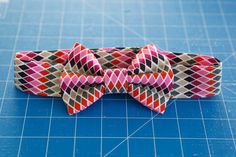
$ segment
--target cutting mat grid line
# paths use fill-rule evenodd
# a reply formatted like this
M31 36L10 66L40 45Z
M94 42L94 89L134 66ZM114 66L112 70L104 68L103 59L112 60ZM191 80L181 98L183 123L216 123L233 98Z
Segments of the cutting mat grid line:
M235 54L236 44L236 1L232 0L176 0L151 0L147 1L141 0L116 0L112 1L106 0L53 0L49 1L45 0L9 0L9 3L4 4L0 1L0 8L5 7L4 17L0 15L0 76L0 156L129 156L210 156L214 157L223 156L231 157L236 156L236 68L236 58ZM14 87L13 60L15 52L23 50L70 48L76 40L91 48L98 47L129 46L142 46L149 43L155 43L159 48L177 52L191 52L212 55L217 57L223 61L222 93L215 97L203 99L187 99L172 100L168 103L168 107L164 115L160 115L145 108L127 95L122 94L106 95L86 110L76 115L71 116L67 114L65 106L60 98L49 98L36 96L21 92Z

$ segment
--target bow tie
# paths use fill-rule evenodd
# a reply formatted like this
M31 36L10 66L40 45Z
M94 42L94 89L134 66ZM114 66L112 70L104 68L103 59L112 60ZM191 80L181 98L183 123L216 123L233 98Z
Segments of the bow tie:
M62 97L64 101L68 106L69 114L73 114L85 109L99 99L103 94L112 93L127 93L146 107L158 112L163 112L166 106L166 103L169 99L171 95L170 92L173 86L174 75L169 62L166 57L158 53L157 48L151 44L144 47L137 53L128 68L124 68L104 69L90 49L86 48L82 45L78 44L77 43L69 55L68 61L61 76L61 81L60 86L63 92L63 96Z
M23 91L43 96L61 96L66 105L69 114L74 114L83 110L90 106L105 94L120 93L127 93L143 105L154 111L162 113L165 112L166 104L170 98L197 98L213 96L220 92L221 72L222 65L218 59L208 56L183 53L173 53L159 50L154 44L150 44L141 48L111 48L89 49L77 42L71 50L39 51L30 51L17 53L15 59L15 83L17 88Z

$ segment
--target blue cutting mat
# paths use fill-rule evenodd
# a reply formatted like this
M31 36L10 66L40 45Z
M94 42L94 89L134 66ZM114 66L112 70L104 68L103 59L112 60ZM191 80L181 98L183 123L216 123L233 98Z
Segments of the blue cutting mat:
M115 156L119 157L128 156L148 157L153 156L220 156L236 156L236 53L236 0L230 0L142 0L28 0L0 0L0 129L0 156L81 156ZM151 42L156 44L162 49L179 52L183 51L214 55L223 61L223 73L222 94L213 98L184 100L171 100L164 115L159 115L143 107L127 95L113 95L105 96L88 109L74 116L68 116L63 102L58 97L54 99L25 94L15 89L13 79L13 57L15 52L22 50L70 48L76 40L91 48L98 47L123 46L142 46Z

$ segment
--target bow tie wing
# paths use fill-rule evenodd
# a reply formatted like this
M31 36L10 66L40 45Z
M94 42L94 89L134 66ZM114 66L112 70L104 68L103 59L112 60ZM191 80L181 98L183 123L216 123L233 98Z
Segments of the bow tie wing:
M101 81L101 76L104 72L100 64L94 55L89 49L84 46L80 44L76 43L74 47L70 53L68 57L68 62L65 67L64 71L61 75L60 83L60 87L63 93L62 96L63 100L67 106L68 113L73 114L77 113L83 110L99 99L105 92L105 87L101 84L95 84Z
M65 68L67 69L65 70L69 70L77 73L91 75L103 75L104 72L102 67L95 56L94 55L91 51L91 50L82 45L78 43L77 42L74 46L74 47L70 53L69 54L68 58L68 62Z
M170 91L172 90L174 79L173 70L172 72L171 66L168 60L165 56L158 53L158 50L154 44L150 44L142 48L141 48L139 52L132 61L130 66L128 67L129 71L135 75L131 84L129 84L129 94L145 106L157 112L163 113L166 107L166 102L170 99L171 95Z
M164 90L157 91L155 88L150 88L149 86L145 86L134 84L130 84L128 90L129 95L131 95L134 99L138 101L145 106L156 112L163 113L164 113L165 107L166 109L166 104L169 99L169 95L168 97L167 94L164 93Z
M61 76L61 90L63 91L63 95L62 96L63 100L67 106L68 113L71 115L79 112L85 109L89 106L95 102L105 93L105 89L104 85L100 84L97 84L93 86L89 86L89 84L94 84L98 82L95 77L91 78L93 80L91 81L90 82L90 78L83 75L78 75L64 72Z
M149 44L140 49L140 50L136 55L134 59L132 60L131 65L127 68L131 71L136 74L145 73L153 73L157 72L159 73L163 71L168 71L166 72L172 71L171 68L171 66L168 59L163 55L159 53L161 51L153 44Z

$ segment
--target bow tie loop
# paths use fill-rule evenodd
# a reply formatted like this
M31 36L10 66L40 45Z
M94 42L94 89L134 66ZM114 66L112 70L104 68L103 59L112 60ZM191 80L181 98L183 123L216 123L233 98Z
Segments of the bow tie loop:
M103 77L104 81L104 84L106 88L106 93L127 93L128 87L128 85L130 82L131 81L129 76L128 75L128 70L126 68L122 68L120 69L117 68L113 69L106 69Z

